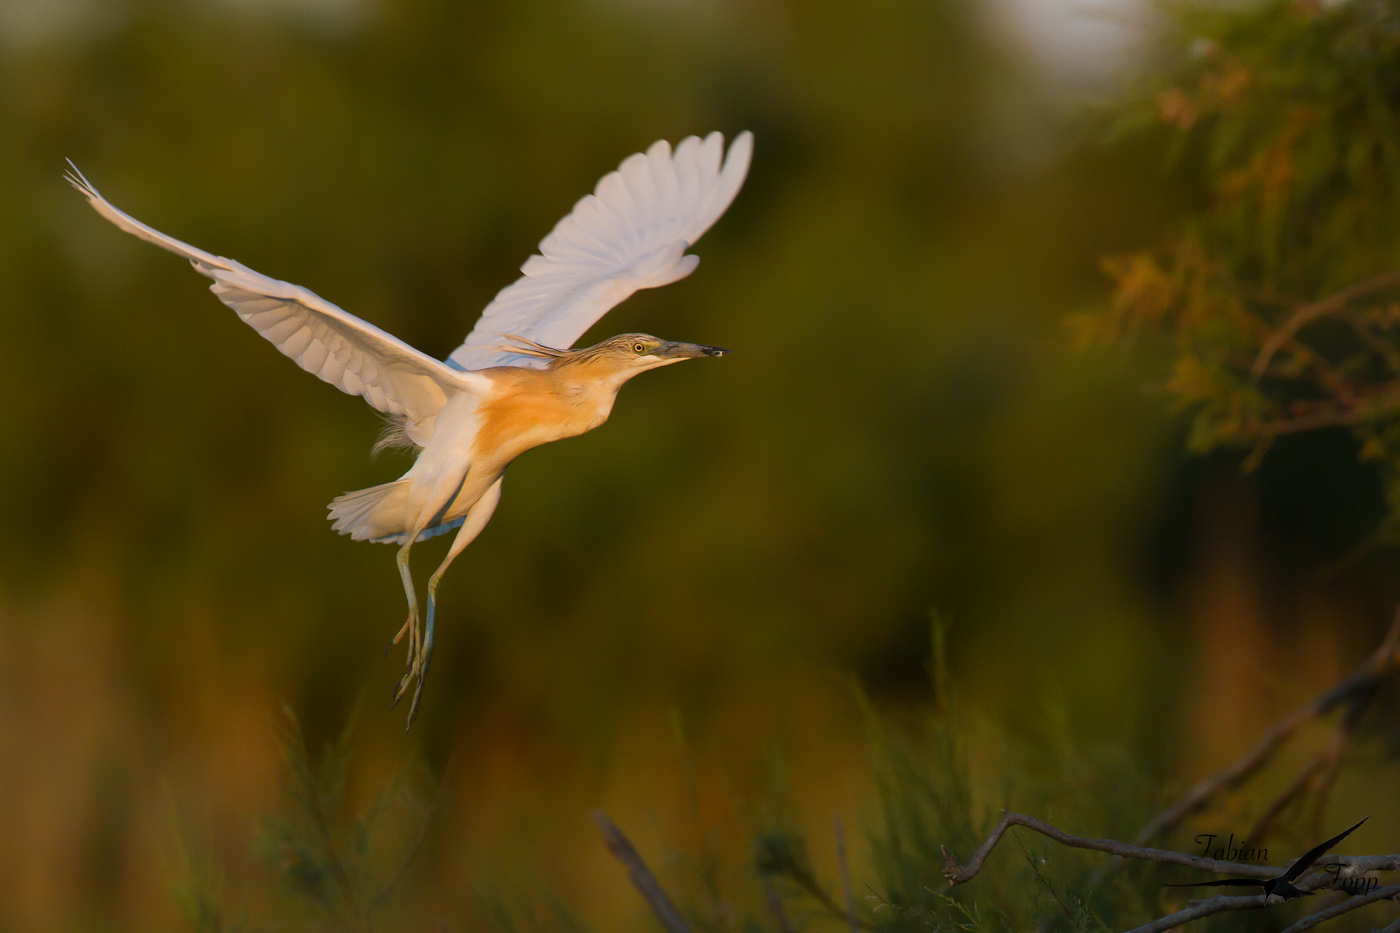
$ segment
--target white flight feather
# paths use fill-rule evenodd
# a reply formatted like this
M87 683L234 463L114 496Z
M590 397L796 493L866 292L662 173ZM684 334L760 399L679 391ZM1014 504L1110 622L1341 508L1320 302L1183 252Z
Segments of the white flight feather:
M302 287L266 276L233 260L207 253L143 224L110 204L70 161L68 179L102 216L126 232L187 258L196 270L214 280L210 290L297 365L349 394L361 396L376 409L402 421L404 433L421 447L430 439L436 415L448 398L466 390L482 396L491 389L489 379L459 370L422 353L392 335L360 319Z
M500 347L498 334L516 334L542 345L566 349L609 310L638 290L668 284L693 272L700 258L684 253L723 214L744 182L752 152L752 134L745 132L736 137L725 156L722 134L715 132L703 139L688 136L673 149L663 140L624 160L617 170L606 175L540 243L539 252L522 264L522 278L498 292L462 345L448 357L448 364L467 371L502 365L540 366L543 362Z
M726 210L745 180L752 153L752 133L742 132L724 153L723 136L716 131L703 139L688 136L673 149L664 139L625 160L562 218L522 267L522 277L496 294L465 341L443 364L300 286L263 275L235 261L207 253L141 223L110 204L73 165L68 178L100 214L125 231L187 258L197 271L213 279L212 292L299 366L347 393L364 397L373 407L402 422L404 436L421 447L431 438L437 412L455 392L489 393L490 381L469 371L503 365L542 366L546 360L499 341L502 334L516 335L541 346L566 349L609 310L638 290L668 284L693 273L700 257L685 253Z

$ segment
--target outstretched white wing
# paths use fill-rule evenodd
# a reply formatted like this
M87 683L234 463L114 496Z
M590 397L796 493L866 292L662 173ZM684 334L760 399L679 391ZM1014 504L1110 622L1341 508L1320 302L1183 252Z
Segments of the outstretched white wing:
M724 156L723 137L716 131L705 138L687 137L673 149L663 140L621 162L619 169L601 178L593 194L583 197L540 244L540 251L522 266L523 276L497 294L461 347L448 356L448 363L468 371L499 365L542 365L539 360L512 352L503 335L519 335L546 346L566 349L609 310L639 289L665 285L685 277L697 267L700 257L684 253L725 211L744 182L752 151L752 133L741 132Z
M210 290L264 337L304 369L349 394L361 396L379 411L404 419L405 433L421 446L430 437L435 416L448 397L464 390L483 392L489 386L484 379L457 370L417 350L384 331L348 313L304 288L265 276L231 259L215 256L166 235L130 217L107 201L70 162L69 180L101 215L123 230L188 259L197 271L215 280Z

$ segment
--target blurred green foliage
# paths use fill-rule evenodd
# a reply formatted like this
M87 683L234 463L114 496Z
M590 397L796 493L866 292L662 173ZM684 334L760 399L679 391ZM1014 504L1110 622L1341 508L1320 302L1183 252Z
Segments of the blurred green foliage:
M1198 202L1159 247L1105 260L1115 291L1105 310L1080 320L1087 334L1128 342L1144 332L1164 335L1172 346L1161 388L1176 406L1194 412L1191 446L1201 452L1224 444L1250 449L1247 465L1257 465L1278 437L1321 428L1346 425L1356 434L1362 459L1381 468L1391 516L1384 529L1393 535L1400 506L1400 303L1400 40L1400 13L1392 4L1373 0L1327 5L1272 0L1238 9L1186 4L1175 6L1175 28L1164 33L1151 89L1114 115L1113 133L1159 139L1169 152L1173 172L1195 180Z
M872 850L871 875L859 893L860 916L881 931L941 930L1116 929L1143 922L1153 915L1160 869L1130 862L1103 882L1104 857L1062 848L1035 834L1013 829L981 873L968 884L950 889L941 872L949 855L966 861L983 842L1000 814L987 803L994 799L1000 808L1053 815L1096 827L1100 837L1129 838L1150 812L1154 789L1129 757L1100 747L1084 749L1067 733L1041 736L1039 742L1005 732L999 725L965 710L946 670L946 622L934 619L930 669L933 688L922 723L894 728L875 708L864 706L876 780L870 838ZM754 864L757 872L785 880L798 905L811 898L834 929L845 920L843 911L814 875L803 837L778 830L760 835ZM990 754L993 760L975 768L973 756Z
M362 814L345 813L346 777L353 755L357 706L338 740L327 745L319 760L314 763L295 712L286 709L281 739L284 753L285 788L294 818L268 818L259 841L260 856L276 870L296 893L307 899L336 926L368 930L376 913L383 912L425 840L439 803L417 786L425 782L409 762L401 773L391 779Z
M1018 924L1084 909L1107 919L1154 895L1156 880L1118 872L1103 894L1084 889L1094 859L1025 842L1046 864L1001 859L965 891L940 891L938 846L967 852L1001 806L1035 809L1083 834L1127 833L1161 799L1237 754L1280 710L1326 687L1368 650L1400 592L1393 555L1375 554L1328 581L1318 576L1385 514L1376 464L1388 465L1389 434L1372 420L1378 462L1326 431L1279 440L1250 481L1228 457L1182 462L1179 426L1138 390L1164 344L1140 339L1138 354L1075 353L1063 313L1103 297L1102 256L1120 287L1093 326L1111 336L1154 328L1206 369L1193 404L1215 444L1228 417L1299 418L1290 405L1331 400L1322 362L1354 387L1379 386L1381 318L1311 324L1269 364L1293 370L1253 384L1241 301L1272 330L1290 306L1256 302L1256 289L1308 301L1390 268L1390 27L1381 5L1260 5L1219 16L1188 9L1185 32L1147 64L1160 81L1128 102L1115 146L1075 143L1056 84L968 3L576 0L572 2L54 0L55 32L0 36L0 348L0 929L135 930L346 922L325 849L358 859L356 824L414 760L444 777L441 808L375 927L651 930L651 921L583 814L602 806L708 929L773 928L754 861L755 838L802 840L810 880L836 891L830 813L845 812L854 889L889 899L881 924ZM340 492L391 479L405 464L367 459L379 423L362 405L309 380L227 312L180 263L109 228L60 179L70 156L116 204L173 235L309 288L432 354L446 354L559 216L607 170L651 141L716 129L757 134L748 185L699 248L703 268L685 282L628 300L591 337L635 329L734 348L734 356L638 379L601 431L532 452L513 466L498 515L445 583L433 680L412 738L374 701L360 715L344 773L284 761L277 730L289 705L311 750L340 734L356 695L388 697L400 665L380 656L404 612L390 552L331 534L321 506ZM958 707L930 699L928 610L955 618L944 658ZM417 825L411 806L387 821L386 842L362 850L377 892ZM258 837L290 846L322 913L258 857ZM1388 757L1349 771L1339 795L1362 800L1394 786ZM1252 799L1201 816L1211 830L1248 817ZM174 847L165 828L172 802L182 824L208 828ZM1307 186L1281 188L1262 152L1286 161ZM269 837L251 824L282 813Z

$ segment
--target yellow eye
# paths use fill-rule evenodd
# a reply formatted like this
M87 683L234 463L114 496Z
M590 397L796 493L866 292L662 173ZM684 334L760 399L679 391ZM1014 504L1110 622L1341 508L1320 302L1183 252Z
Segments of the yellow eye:
M636 353L641 354L645 352L646 348L644 344L640 343L636 343L633 345L633 349Z

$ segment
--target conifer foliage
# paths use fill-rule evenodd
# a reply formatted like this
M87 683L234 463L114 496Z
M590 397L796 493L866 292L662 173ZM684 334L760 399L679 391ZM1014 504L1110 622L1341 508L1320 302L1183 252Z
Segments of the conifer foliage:
M1111 296L1099 309L1076 319L1087 339L1144 343L1165 348L1168 362L1155 381L1175 405L1194 414L1191 446L1199 452L1222 446L1245 448L1253 467L1280 436L1341 425L1356 433L1360 456L1381 466L1392 517L1400 507L1400 7L1376 0L1324 4L1299 0L1240 5L1182 5L1169 8L1173 24L1161 40L1151 82L1109 118L1114 141L1161 144L1171 176L1186 180L1196 196L1183 219L1164 240L1141 251L1108 257L1102 265L1112 281Z

